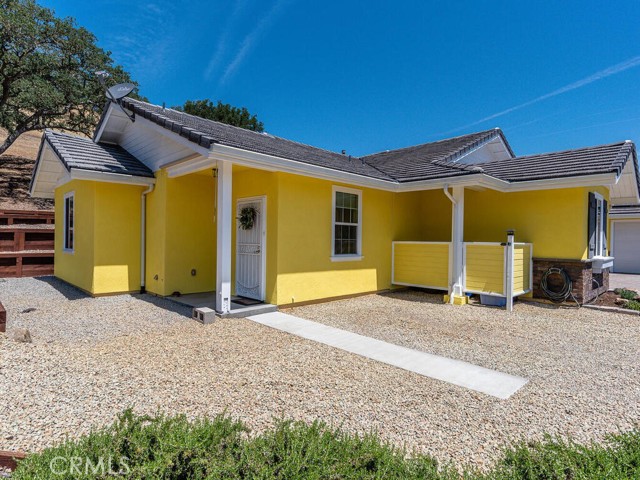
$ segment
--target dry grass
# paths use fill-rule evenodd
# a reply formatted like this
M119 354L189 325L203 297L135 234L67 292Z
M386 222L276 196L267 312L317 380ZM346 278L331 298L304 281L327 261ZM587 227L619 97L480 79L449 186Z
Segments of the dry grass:
M37 155L42 135L42 132L27 132L20 136L14 143L0 158L7 155L22 157L35 160ZM0 139L5 139L7 135L5 129L0 129Z
M42 132L27 132L19 137L17 141L0 157L0 209L7 210L48 210L53 208L53 201L49 200L31 198L28 192L31 176L40 145ZM7 131L0 129L0 139L4 139Z

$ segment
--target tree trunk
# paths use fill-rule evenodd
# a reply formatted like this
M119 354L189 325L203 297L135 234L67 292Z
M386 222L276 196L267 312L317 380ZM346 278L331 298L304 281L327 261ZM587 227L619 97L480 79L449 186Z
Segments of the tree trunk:
M4 153L17 139L20 135L30 130L31 129L25 128L21 128L8 135L4 142L0 146L0 155Z

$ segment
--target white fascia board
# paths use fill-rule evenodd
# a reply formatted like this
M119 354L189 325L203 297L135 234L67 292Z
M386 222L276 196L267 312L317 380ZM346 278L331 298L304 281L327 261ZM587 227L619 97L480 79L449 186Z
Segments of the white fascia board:
M470 174L444 178L410 182L399 184L395 191L402 192L409 192L427 190L442 189L446 187L460 186L465 187L481 187L501 191L506 191L510 185L509 183L481 173L472 173Z
M269 171L278 171L362 187L395 192L408 192L424 190L441 189L447 186L481 187L504 192L526 191L571 188L583 186L610 186L616 183L616 177L614 173L528 181L510 183L482 173L474 173L452 177L402 183L372 178L357 174L339 171L329 168L305 163L219 144L215 144L207 150L143 118L136 119L145 126L157 131L203 154L204 158L198 157L182 161L177 164L166 167L169 177L176 177L215 167L217 160L229 161L234 164Z
M582 186L610 186L615 183L616 177L614 173L539 180L510 183L482 173L474 173L452 177L402 183L371 178L361 175L338 171L328 168L299 162L218 144L211 146L210 158L226 160L239 165L271 171L279 171L337 182L388 191L399 192L406 192L436 189L441 189L445 186L483 187L503 192L540 190L570 188ZM213 163L202 168L211 168Z
M203 156L208 156L210 151L209 150L166 128L162 127L155 123L141 116L137 115L134 123L147 129L158 133L183 146L198 153Z
M87 180L108 183L113 183L142 186L149 186L155 184L156 182L155 178L144 177L106 172L93 171L71 168L67 181L76 180Z
M111 114L113 110L113 102L109 102L109 105L108 105L106 114L105 114L102 122L98 130L94 136L94 141L95 143L99 143L102 135L107 124L110 118Z
M209 157L203 157L199 155L197 157L192 159L181 161L179 163L164 167L160 167L166 169L168 177L172 178L194 173L200 171L214 168L216 165L216 161Z
M209 154L211 158L229 161L235 164L270 171L278 171L317 178L360 186L392 191L396 190L398 184L394 182L372 178L357 174L339 171L329 168L300 162L232 147L218 144L213 144ZM351 161L361 161L355 159Z
M606 187L610 188L616 181L616 173L605 173L607 174L589 175L539 180L507 183L508 187L505 191L519 191L542 190L582 187Z

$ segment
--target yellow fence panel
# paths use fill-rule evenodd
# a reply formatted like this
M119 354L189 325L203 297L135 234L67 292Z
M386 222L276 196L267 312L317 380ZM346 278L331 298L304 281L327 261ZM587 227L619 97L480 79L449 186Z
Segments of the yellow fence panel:
M447 290L449 279L449 252L450 244L441 242L393 242L393 275L392 284Z
M532 246L529 244L516 244L514 247L514 251L513 288L514 294L519 294L523 292L527 292L531 290L531 250Z
M465 270L465 291L473 293L481 293L499 295L504 295L505 261L505 251L503 246L499 244L475 244L469 243L465 245L465 261L466 265Z

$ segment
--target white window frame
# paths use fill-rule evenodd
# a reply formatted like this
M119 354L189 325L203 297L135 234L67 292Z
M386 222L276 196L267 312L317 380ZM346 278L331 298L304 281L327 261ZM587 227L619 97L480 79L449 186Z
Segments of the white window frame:
M607 256L607 249L605 233L606 226L604 223L604 203L605 199L602 195L596 192L593 192L596 200L596 223L595 227L596 243L595 247L594 258L605 257Z
M75 231L76 218L75 211L75 192L71 191L64 195L63 208L63 251L67 253L74 253L75 244L76 240ZM68 220L67 201L70 197L72 203L71 207L73 216L73 226L69 227ZM68 234L70 229L73 234L73 238L71 248L69 248L67 242L69 237Z
M332 188L332 211L331 234L331 261L335 262L342 261L358 261L363 259L362 252L362 213L363 209L362 198L362 191L360 190L334 185ZM336 197L338 192L357 195L358 199L358 213L357 236L357 254L335 254L335 234L336 220L335 216L336 206ZM341 223L341 225L354 225L350 223Z

